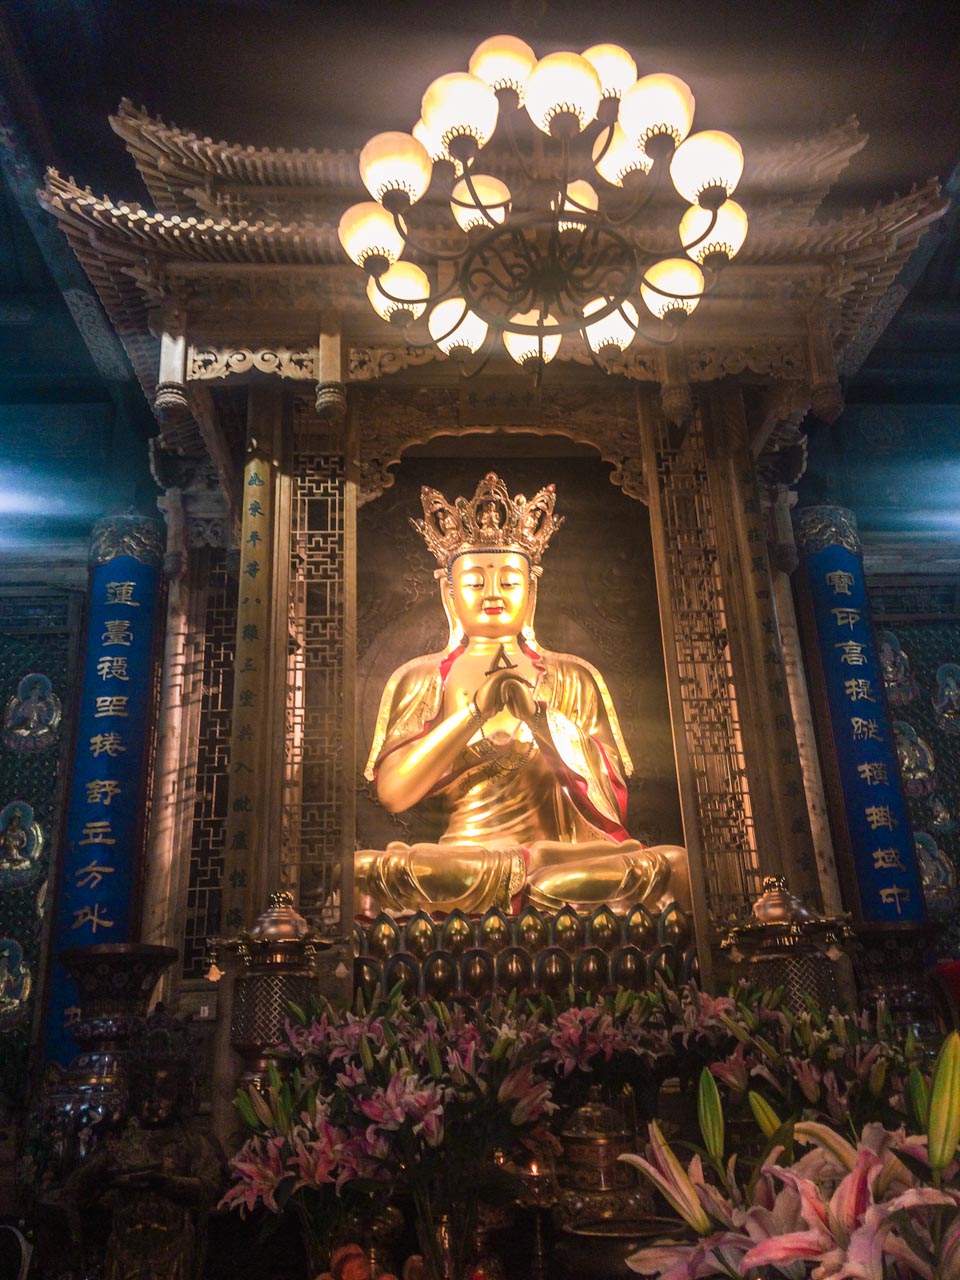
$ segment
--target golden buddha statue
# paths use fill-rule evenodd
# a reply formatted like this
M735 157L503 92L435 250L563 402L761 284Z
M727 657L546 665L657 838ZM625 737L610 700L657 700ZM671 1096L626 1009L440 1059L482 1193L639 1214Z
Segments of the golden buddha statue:
M451 506L439 492L425 486L421 493L424 518L413 522L439 563L436 575L451 633L445 650L409 661L392 674L383 694L366 772L384 807L400 813L429 797L445 806L448 824L438 843L391 842L384 851L363 850L355 856L357 914L373 917L380 910L480 913L495 905L509 910L519 897L544 910L605 905L622 914L639 902L654 904L669 896L687 904L686 852L676 846L645 847L623 828L631 761L602 675L583 659L546 650L537 643L533 629L541 555L563 519L553 515L556 495L552 484L527 501L521 494L511 500L503 481L490 472L470 499L459 497Z

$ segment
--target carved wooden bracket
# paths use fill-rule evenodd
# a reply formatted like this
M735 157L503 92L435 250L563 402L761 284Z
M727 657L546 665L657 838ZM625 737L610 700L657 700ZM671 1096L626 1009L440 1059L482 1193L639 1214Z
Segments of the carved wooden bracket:
M274 346L269 348L198 346L191 344L187 350L186 375L188 381L221 380L233 375L246 374L253 371L277 375L284 379L308 381L316 381L318 376L318 355L316 349L293 349L283 346Z

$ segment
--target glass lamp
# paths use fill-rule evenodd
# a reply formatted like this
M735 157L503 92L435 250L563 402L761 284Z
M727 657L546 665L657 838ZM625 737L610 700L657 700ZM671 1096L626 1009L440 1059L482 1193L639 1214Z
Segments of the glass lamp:
M352 205L343 213L338 226L338 234L342 247L350 259L373 275L380 274L400 258L405 246L402 236L397 228L393 216L375 200Z
M607 131L601 131L594 144L593 155L596 169L599 175L614 186L622 187L628 174L637 172L645 174L650 172L653 163L640 140L627 135L619 124L613 124L609 145L604 146L607 141Z
M646 270L640 290L642 300L654 316L676 323L687 317L696 309L705 286L702 270L688 258L662 259Z
M748 222L746 213L736 201L728 199L717 210L714 225L710 226L713 215L710 210L699 205L691 205L682 217L679 226L680 241L687 255L702 266L718 268L734 257L742 247L747 234Z
M428 86L421 103L421 115L426 130L438 138L443 146L446 156L455 162L469 160L490 140L497 126L499 104L494 90L481 79L468 73L449 73L436 79Z
M569 219L561 218L558 222L558 231L563 232L569 230L583 230L587 220L579 216L585 210L593 213L597 211L599 203L598 195L590 183L580 178L568 184L560 213L570 215ZM551 208L556 210L556 198L551 203Z
M475 228L488 229L497 224L502 224L509 210L511 195L509 188L500 179L484 174L471 175L472 193L466 179L462 179L456 183L451 192L451 210L456 221L463 231L468 232Z
M602 99L611 98L619 99L637 80L637 69L635 61L625 49L613 44L598 44L584 50L582 56L592 65L600 80Z
M458 357L475 354L483 344L487 336L488 324L470 310L462 297L454 296L439 302L430 313L427 324L431 338L442 352Z
M625 134L636 139L652 154L658 150L667 154L671 146L679 145L687 135L692 125L695 106L695 99L688 85L681 78L665 73L655 73L641 78L623 94L620 104L618 120Z
M670 163L671 178L678 193L692 204L700 204L709 209L718 208L735 189L743 172L744 159L740 144L730 135L720 130L705 130L689 136L677 149Z
M421 268L410 262L397 261L378 278L371 277L367 284L367 296L375 312L384 319L396 323L405 323L422 315L429 299L430 287L428 278Z
M584 305L585 335L591 348L598 356L606 356L625 350L634 339L639 321L637 310L629 300L624 299L617 308L601 319L590 323L589 317L608 306L613 299L605 297L599 297Z
M503 334L503 341L508 353L515 362L522 367L539 363L541 359L544 364L548 363L556 356L561 340L561 335L539 336L535 334L517 333L508 328ZM509 321L510 325L539 325L547 327L557 325L556 319L549 315L542 316L537 310L524 313L519 313L512 316Z
M561 52L548 55L540 60L531 72L525 85L524 104L531 119L540 130L551 136L573 138L595 118L601 101L601 84L596 72L586 58L571 52Z
M517 94L518 100L522 104L524 86L527 78L537 61L536 54L526 42L514 36L498 35L485 40L474 50L469 62L469 72L496 90L511 89Z
M360 152L359 163L361 177L369 193L391 212L399 212L420 199L429 187L433 166L431 158L423 143L411 135L399 132L383 132L371 138Z

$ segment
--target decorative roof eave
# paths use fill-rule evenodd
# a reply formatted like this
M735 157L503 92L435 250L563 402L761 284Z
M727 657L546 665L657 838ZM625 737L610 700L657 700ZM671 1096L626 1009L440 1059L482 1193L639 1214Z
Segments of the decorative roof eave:
M134 202L117 204L108 197L99 198L50 171L40 201L61 221L109 238L121 255L150 253L207 263L314 265L342 265L344 259L333 224L322 222L285 223L174 215L149 212ZM866 251L899 243L943 213L948 204L934 179L926 185L868 213L860 209L812 226L779 226L776 207L764 208L741 256L742 263L786 263ZM661 230L663 252L668 252L676 231ZM453 240L438 234L436 242L450 248Z
M229 206L256 205L252 193L260 191L264 196L286 194L293 207L299 199L322 192L360 193L356 151L258 148L215 140L166 124L124 99L110 122L115 132L124 140L159 211L184 216L224 204L218 193L230 192ZM868 140L854 116L844 122L809 137L790 142L749 146L743 186L744 195L789 192L793 198L788 220L795 225L807 225L831 187Z
M159 211L187 215L196 211L197 203L189 188L205 188L210 182L232 186L353 189L358 186L357 154L351 151L333 150L264 149L213 140L166 124L124 99L110 123L115 132L124 140Z
M808 226L827 194L854 157L868 142L868 134L861 133L857 118L852 116L844 122L810 137L772 146L755 146L747 148L745 171L741 186L742 200L748 208L757 196L774 193L781 197L789 192L790 206L779 211L781 225Z
M259 221L251 223L150 213L134 202L117 205L107 197L99 198L50 170L45 188L37 194L44 206L62 222L109 238L125 256L131 252L160 254L215 263L287 263L301 265L317 263L338 264L344 260L335 229L328 224L282 224Z
M153 404L156 391L160 344L150 331L148 302L134 280L124 271L115 254L103 252L103 247L84 225L59 218L60 224L76 257L94 288L125 350L149 404Z
M345 263L334 228L329 224L232 221L151 213L137 206L100 198L51 172L39 199L59 221L111 318L151 403L156 389L159 344L149 331L150 312L167 295L176 300L188 280L212 283L217 277L312 271L323 291L366 316L362 274ZM831 318L829 324L835 351L842 352L858 335L868 316L877 308L927 226L947 208L936 183L932 182L867 214L859 210L811 227L778 227L773 207L765 210L746 249L717 292L714 330L718 340L738 326L747 343L778 324L787 332L803 326L803 308L825 302Z

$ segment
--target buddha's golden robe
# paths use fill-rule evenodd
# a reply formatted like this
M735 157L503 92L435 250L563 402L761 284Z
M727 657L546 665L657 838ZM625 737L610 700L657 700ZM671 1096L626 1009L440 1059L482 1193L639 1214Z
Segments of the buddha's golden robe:
M629 838L623 826L627 799L624 777L632 768L609 694L599 673L582 659L541 650L524 645L538 672L534 693L539 709L536 736L522 723L513 739L486 744L477 735L430 794L447 805L448 828L437 844L391 842L384 851L360 851L356 863L356 906L359 914L372 915L379 909L481 912L494 905L509 908L510 900L524 889L527 900L542 908L607 903L619 911L662 897L671 875L670 858ZM385 688L366 775L372 781L386 756L429 732L443 714L445 680L461 649L414 660L399 669Z

